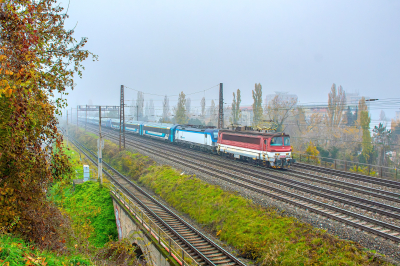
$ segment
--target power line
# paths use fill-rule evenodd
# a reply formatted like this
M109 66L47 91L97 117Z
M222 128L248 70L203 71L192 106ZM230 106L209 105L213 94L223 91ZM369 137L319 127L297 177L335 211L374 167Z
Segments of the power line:
M137 92L142 92L144 94L156 96L165 97L165 96L170 97L175 97L179 96L179 94L177 95L163 95L150 93L146 93L139 90L134 89L127 86L124 87ZM218 84L216 85L215 85L211 87L204 90L199 91L187 94L185 94L185 96L189 96L195 94L205 92L212 89L216 87L219 87L219 84Z

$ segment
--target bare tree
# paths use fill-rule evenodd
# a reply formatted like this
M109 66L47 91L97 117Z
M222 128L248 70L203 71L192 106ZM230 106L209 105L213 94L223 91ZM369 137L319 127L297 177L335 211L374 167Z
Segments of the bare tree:
M139 120L143 118L144 114L143 110L144 108L144 98L143 93L139 91L137 94L137 98L136 102L137 106L137 113L138 111L137 117Z
M146 100L145 109L144 116L148 118L149 118L150 113L149 110L149 104Z
M209 107L210 121L212 125L216 126L217 124L217 119L218 115L217 108L215 104L214 100L211 101L211 106Z
M206 105L205 98L204 96L201 100L201 115L204 119L205 115L206 108L205 107Z
M169 99L167 95L165 95L163 102L163 111L162 118L163 122L165 122L169 120L168 118L170 109L169 104Z
M279 93L272 99L267 103L265 110L267 119L272 120L276 127L276 131L280 132L285 130L284 123L289 116L293 113L294 109L297 104L297 97L286 97L286 94Z
M252 92L252 96L254 101L252 106L253 108L253 126L254 126L258 127L259 125L262 121L263 112L262 103L262 87L260 83L256 84L255 83L255 88Z
M149 118L150 120L154 120L155 118L155 112L154 103L152 99L150 99L149 106Z
M387 120L388 120L386 116L384 111L382 109L380 113L379 120L384 124L385 128L387 124Z
M137 110L136 103L135 99L132 99L131 104L129 111L130 116L134 119L132 120L136 120L136 112Z

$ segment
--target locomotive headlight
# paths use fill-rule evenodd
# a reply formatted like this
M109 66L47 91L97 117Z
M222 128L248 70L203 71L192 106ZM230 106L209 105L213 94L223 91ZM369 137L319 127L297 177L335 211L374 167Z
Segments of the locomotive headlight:
M286 153L286 155L289 155L289 153Z

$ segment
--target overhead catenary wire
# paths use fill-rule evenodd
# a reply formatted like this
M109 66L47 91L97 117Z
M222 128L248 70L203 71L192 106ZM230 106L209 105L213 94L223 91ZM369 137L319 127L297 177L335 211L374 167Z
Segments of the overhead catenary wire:
M178 97L179 95L180 94L168 95L163 95L151 93L144 92L140 90L134 89L125 85L125 88L138 92L142 92L144 94L156 96L165 97L165 96L170 97ZM219 87L219 84L218 84L216 85L215 85L206 89L198 91L191 93L186 94L184 95L188 96L199 93L205 93L207 91L212 89L216 87Z

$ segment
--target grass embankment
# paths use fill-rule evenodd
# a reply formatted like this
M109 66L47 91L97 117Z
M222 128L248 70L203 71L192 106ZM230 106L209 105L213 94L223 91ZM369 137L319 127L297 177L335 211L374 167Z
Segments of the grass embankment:
M104 260L104 253L113 256L110 251L114 249L115 243L108 241L117 239L117 232L112 202L108 189L104 187L100 187L98 183L90 182L75 186L75 191L71 183L72 179L81 178L75 175L75 170L82 173L82 165L84 164L80 159L78 153L72 149L68 151L66 148L65 153L69 156L72 167L74 171L71 176L67 176L61 181L54 184L49 191L49 199L54 202L61 210L63 214L67 219L60 221L60 228L63 232L65 249L61 251L40 250L34 243L30 243L16 236L8 234L0 234L0 265L68 265L93 265L98 264L105 265L112 264L112 260Z
M49 266L72 265L93 265L89 260L78 254L73 254L63 255L48 251L44 251L37 249L35 245L30 244L19 238L8 235L0 235L0 265L8 266L31 265L45 265Z
M115 220L112 200L109 194L109 190L104 186L101 187L97 182L87 182L77 185L74 190L70 178L61 182L54 184L50 190L50 199L54 201L70 218L73 230L85 238L95 247L103 247L110 239L116 240L118 236ZM78 153L72 149L65 152L71 159L74 169L82 173L84 163L80 161ZM71 179L75 179L74 175Z
M214 232L216 236L239 250L243 256L257 260L261 265L387 265L382 260L356 243L339 239L309 225L290 217L282 216L274 208L266 209L235 193L224 191L218 186L211 185L193 176L182 175L177 171L168 166L157 166L148 158L137 153L127 151L119 152L116 144L106 141L103 158L117 169L153 190L178 210L187 213L194 219ZM81 132L78 137L86 146L94 150L97 144L95 138Z

